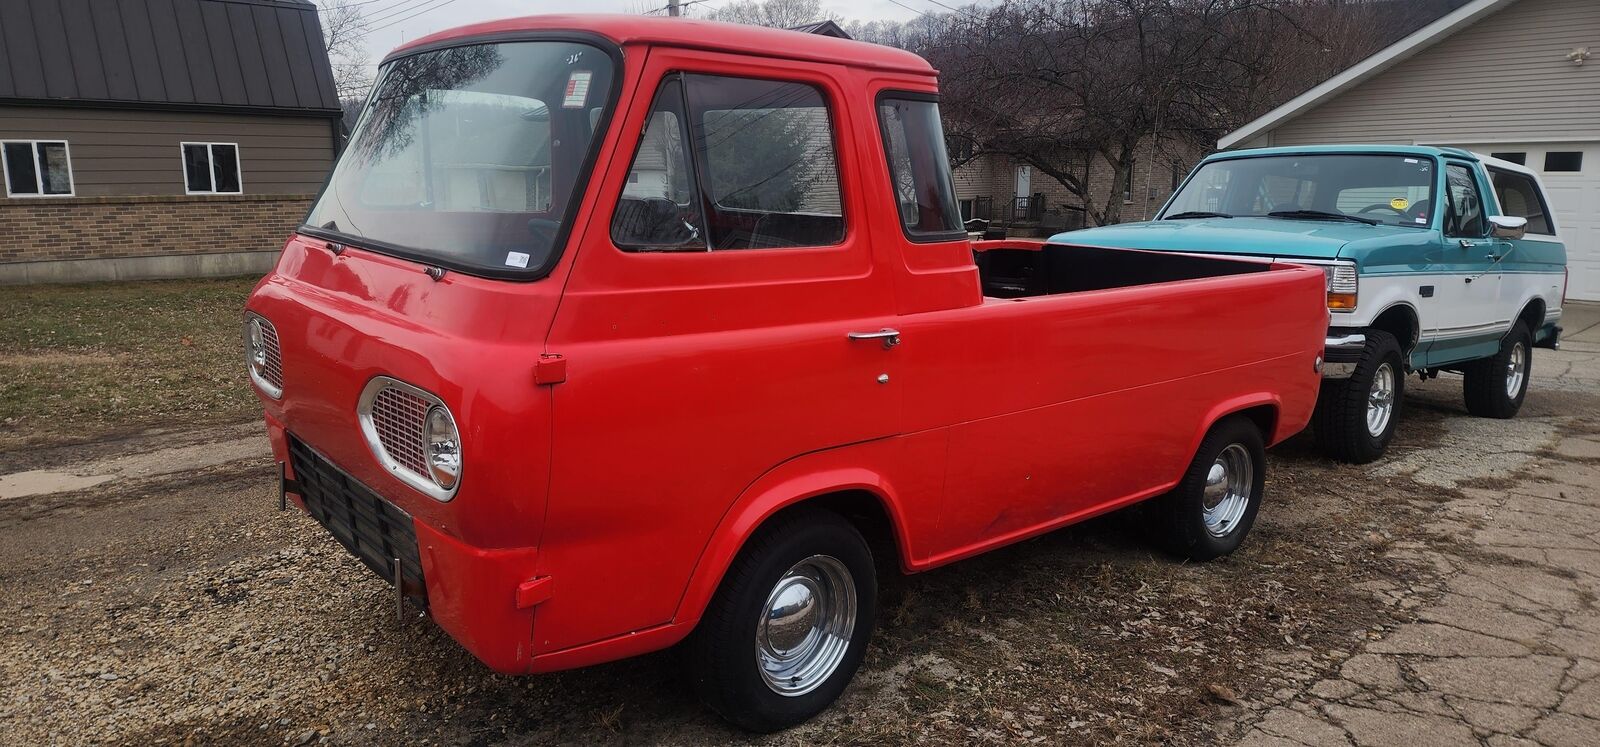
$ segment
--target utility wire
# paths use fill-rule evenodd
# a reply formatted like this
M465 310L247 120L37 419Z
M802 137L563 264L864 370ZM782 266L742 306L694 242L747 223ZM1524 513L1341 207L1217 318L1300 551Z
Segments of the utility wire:
M428 13L458 1L459 0L442 0L444 1L430 7L425 7L412 14L395 20L380 26L369 29L366 33L368 34L388 28L421 15Z

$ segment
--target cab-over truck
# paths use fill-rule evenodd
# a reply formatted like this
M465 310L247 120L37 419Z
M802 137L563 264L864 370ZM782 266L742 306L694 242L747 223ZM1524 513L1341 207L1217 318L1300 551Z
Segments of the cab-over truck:
M685 644L693 684L715 711L747 729L776 730L812 716L840 694L861 660L873 627L879 569L919 572L1146 500L1145 522L1171 553L1199 561L1234 551L1252 526L1263 497L1264 448L1302 430L1314 408L1326 321L1323 272L1303 266L1024 242L971 243L962 229L940 127L935 71L904 51L814 35L676 19L547 15L465 27L418 40L391 54L326 188L246 306L247 365L282 473L283 493L484 663L502 673L552 672Z

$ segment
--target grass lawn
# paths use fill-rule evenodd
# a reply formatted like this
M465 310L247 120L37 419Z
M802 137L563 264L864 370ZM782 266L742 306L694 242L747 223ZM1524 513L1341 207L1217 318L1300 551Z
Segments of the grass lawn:
M0 287L0 451L86 440L130 429L244 421L259 414L259 407L245 376L241 329L243 305L256 279L190 280Z

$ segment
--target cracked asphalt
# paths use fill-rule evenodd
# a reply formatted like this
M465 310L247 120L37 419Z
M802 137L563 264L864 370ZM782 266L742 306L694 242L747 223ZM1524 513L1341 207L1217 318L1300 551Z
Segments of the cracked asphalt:
M1251 538L1236 555L1207 564L1180 564L1148 550L1134 513L1122 512L925 574L886 580L878 633L857 678L834 709L786 733L758 738L731 730L687 696L673 651L569 673L517 678L491 674L425 619L396 620L390 591L303 514L275 511L275 474L257 423L170 429L60 446L0 452L0 716L0 744L333 744L1154 744L1600 746L1600 305L1568 307L1564 350L1536 352L1529 401L1512 421L1467 417L1458 377L1409 383L1400 435L1386 458L1370 466L1333 465L1300 436L1270 453L1267 502Z
M1456 421L1466 427L1446 435L1438 449L1399 456L1378 469L1460 491L1423 529L1437 540L1396 546L1390 555L1435 569L1429 581L1379 590L1389 603L1413 610L1415 619L1355 651L1334 673L1309 685L1254 704L1239 744L1249 747L1310 747L1458 745L1580 747L1600 745L1600 517L1600 415L1591 409L1546 421ZM1538 357L1533 387L1593 394L1600 391L1600 309L1579 306L1565 321L1569 335L1562 351ZM1465 464L1516 469L1522 479L1506 481L1475 479ZM1521 436L1510 439L1496 429L1503 424Z

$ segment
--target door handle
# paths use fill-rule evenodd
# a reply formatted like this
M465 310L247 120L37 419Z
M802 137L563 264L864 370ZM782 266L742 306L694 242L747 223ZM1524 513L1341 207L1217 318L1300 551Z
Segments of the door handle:
M885 328L880 330L871 332L851 332L847 334L848 339L853 341L862 340L882 340L884 349L889 349L901 343L899 331L889 328Z

